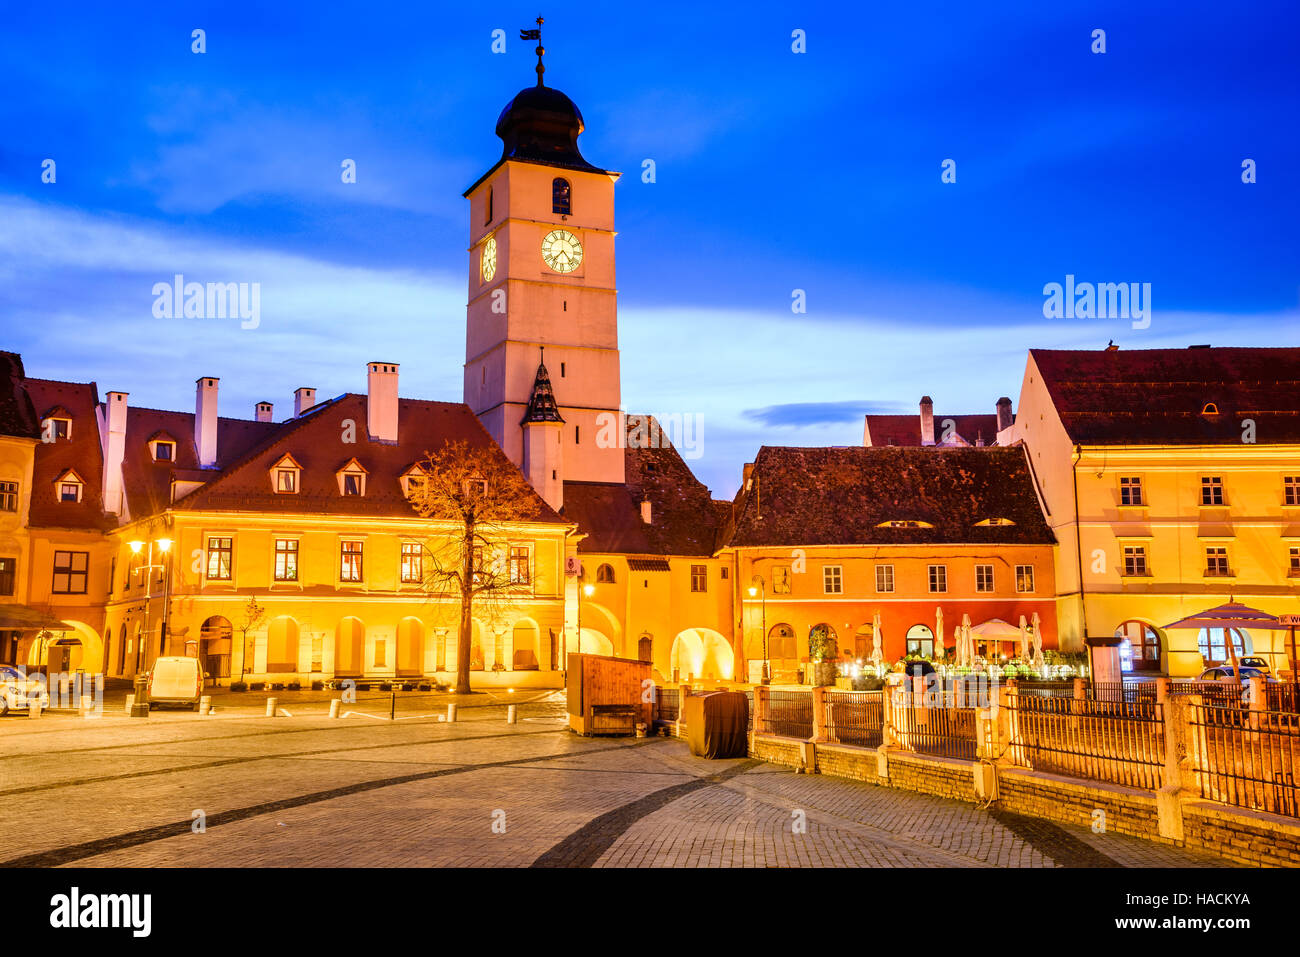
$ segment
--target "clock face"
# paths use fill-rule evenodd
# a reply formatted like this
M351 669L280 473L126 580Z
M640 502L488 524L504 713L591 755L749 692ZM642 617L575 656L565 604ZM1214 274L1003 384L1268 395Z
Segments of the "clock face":
M546 265L557 272L568 273L577 269L582 264L583 252L582 245L575 235L565 229L557 229L547 233L542 242L542 256Z
M497 245L494 237L489 237L483 245L482 249L481 268L483 282L491 282L495 274L497 262Z

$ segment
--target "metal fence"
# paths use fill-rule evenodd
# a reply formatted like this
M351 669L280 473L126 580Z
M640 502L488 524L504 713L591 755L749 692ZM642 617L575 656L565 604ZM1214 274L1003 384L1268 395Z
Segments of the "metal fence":
M1288 712L1293 714L1300 713L1300 684L1294 681L1265 684L1266 699L1264 703L1266 710Z
M976 737L976 707L957 707L961 700L957 691L917 695L906 691L896 691L891 702L891 729L899 745L917 753L974 761L977 752Z
M812 692L771 690L768 696L768 710L765 719L755 725L755 732L807 739L813 735Z
M824 698L824 710L825 730L828 742L870 747L877 747L881 745L884 714L884 691L861 692L841 691L826 691Z
M680 713L680 694L679 689L656 686L655 693L655 719L663 721L677 721Z
M1019 680L1016 685L1020 694L1031 694L1046 697L1074 697L1074 681Z
M1205 703L1224 708L1240 708L1249 701L1245 691L1247 686L1238 681L1208 681L1190 680L1188 681L1170 681L1169 691L1170 697L1182 697L1194 695L1201 695Z
M1007 752L1013 764L1035 770L1149 790L1160 788L1164 754L1163 706L1152 700L1112 701L1026 695L1010 695L1011 737Z
M1192 733L1190 748L1202 797L1229 805L1300 818L1300 793L1297 789L1297 778L1300 774L1300 715L1288 712L1227 708L1210 704L1190 704Z

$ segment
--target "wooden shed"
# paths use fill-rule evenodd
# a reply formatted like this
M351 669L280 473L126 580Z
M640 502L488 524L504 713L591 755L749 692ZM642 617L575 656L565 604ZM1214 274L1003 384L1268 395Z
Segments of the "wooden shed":
M568 655L567 696L570 729L584 735L608 734L623 735L635 734L637 723L651 724L653 688L650 662L590 654L575 654Z

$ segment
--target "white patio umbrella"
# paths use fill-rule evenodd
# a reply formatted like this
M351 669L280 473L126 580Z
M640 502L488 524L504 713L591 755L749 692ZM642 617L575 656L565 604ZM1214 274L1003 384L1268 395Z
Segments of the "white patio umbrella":
M1019 619L1019 655L1022 660L1027 661L1029 657L1029 642L1028 627L1026 617L1022 614Z
M968 614L963 614L961 623L962 639L961 647L962 649L962 664L968 667L972 665L974 657L970 618Z
M871 657L873 664L878 668L883 658L881 632L881 624L880 613L877 611L873 616L873 641Z
M944 633L944 619L942 607L940 605L936 610L935 652L935 658L942 660L945 654Z
M1033 656L1033 667L1041 672L1044 665L1042 649L1042 642L1040 618L1039 613L1035 611L1032 616Z

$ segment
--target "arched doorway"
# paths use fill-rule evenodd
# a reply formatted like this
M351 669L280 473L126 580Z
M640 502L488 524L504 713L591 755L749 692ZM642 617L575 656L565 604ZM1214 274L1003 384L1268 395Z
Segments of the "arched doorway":
M422 622L413 616L401 620L398 624L396 638L397 643L396 674L409 676L421 675L423 671L425 636L425 630Z
M672 666L675 671L708 680L731 680L734 675L734 651L725 637L712 629L697 627L684 630L675 639L672 655ZM681 663L690 660L690 670L681 667Z
M930 659L934 654L934 635L932 630L927 624L914 624L907 632L905 638L905 655L919 655Z
M292 673L298 671L298 661L300 630L298 624L294 618L287 616L281 616L272 620L267 629L267 673Z
M789 682L796 679L800 660L797 636L793 627L787 623L779 623L769 628L767 646L770 669L773 680L777 682ZM760 648L757 658L761 658L762 653Z
M678 634L674 640L670 655L670 666L674 681L687 681L697 677L701 674L704 655L703 641L692 628Z
M539 630L537 624L530 619L523 619L515 624L513 631L513 655L512 670L520 671L529 670L539 670L538 650L539 640Z
M335 654L335 664L334 673L336 677L361 676L363 672L363 658L365 642L365 625L356 617L346 617L341 619L336 629Z
M827 660L833 660L839 658L838 638L834 628L827 623L823 622L812 626L809 631L808 642L809 658L816 658L820 649L822 659Z
M869 661L874 645L874 623L864 623L856 629L854 637L853 658L859 661Z
M1125 670L1136 672L1158 672L1162 670L1161 636L1155 626L1136 620L1129 620L1121 624L1115 631L1115 636L1121 639L1121 660Z
M233 629L229 620L221 616L213 616L204 621L200 629L197 655L201 662L201 669L213 680L229 678L232 649ZM245 664L245 670L251 670L251 660ZM187 641L185 652L189 653L190 645Z

